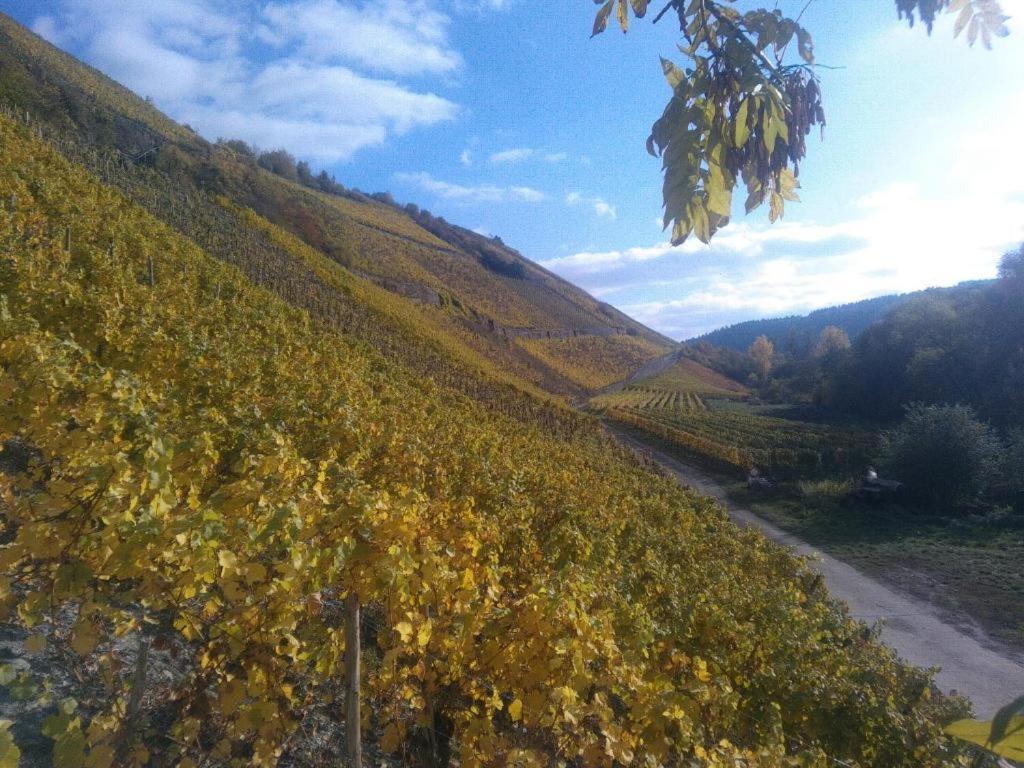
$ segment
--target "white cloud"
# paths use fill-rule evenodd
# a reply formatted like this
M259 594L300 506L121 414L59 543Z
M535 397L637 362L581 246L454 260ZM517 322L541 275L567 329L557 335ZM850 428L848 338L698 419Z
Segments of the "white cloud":
M395 178L404 183L410 184L449 200L472 203L521 202L534 203L544 201L547 196L541 191L528 187L520 186L504 187L488 184L469 186L461 185L436 179L426 172L396 174Z
M562 274L584 275L604 272L611 267L617 267L624 264L649 261L662 258L675 250L668 242L646 247L634 247L624 250L594 251L586 250L570 255L541 262L542 266Z
M447 41L448 19L435 0L383 0L371 4L334 0L277 0L257 10L221 0L62 0L56 17L40 16L33 25L41 32L76 44L87 60L208 137L240 138L264 147L285 147L303 157L324 162L346 160L363 147L382 144L390 135L455 119L460 107L443 97L395 78L447 74L461 66L461 59ZM244 54L255 46L260 55Z
M615 220L617 215L615 207L609 204L601 198L595 198L591 201L595 215L613 220Z
M429 125L454 118L457 108L450 102L433 94L423 94L410 91L391 81L366 78L343 66L319 66L293 62L283 62L267 66L253 81L251 91L260 106L272 114L286 114L299 117L320 119L334 124L346 122L361 126L385 124L402 133L419 124Z
M531 158L534 154L534 150L529 148L512 148L499 151L491 154L488 161L493 164L517 163Z
M30 28L38 35L55 45L60 45L60 36L57 27L57 22L53 16L45 15L35 19Z
M514 200L519 200L527 202L540 202L546 199L547 196L542 192L533 188L524 186L514 186L509 188L510 198Z
M460 163L465 167L471 167L473 162L472 159L472 152L467 148L462 151L460 155Z
M489 157L489 162L493 164L506 164L517 163L536 158L550 164L557 164L565 162L570 158L566 152L555 152L541 153L533 148L521 147L514 147L492 153Z
M341 160L349 157L362 148L384 144L389 132L384 125L334 125L314 119L294 119L263 116L254 122L252 112L206 108L196 105L187 107L181 115L182 121L211 136L241 137L257 146L268 148L285 147L300 157L318 158L326 161Z
M447 43L449 18L424 0L386 0L358 5L338 0L299 0L295 2L272 2L263 9L262 17L271 36L282 44L293 42L297 44L299 55L315 61L330 63L346 61L370 70L402 75L452 72L461 66L462 58Z
M615 220L617 215L616 208L599 197L586 197L577 192L573 191L566 194L565 199L566 204L570 206L583 205L590 207L597 216L611 220Z
M974 161L953 161L947 188L924 191L913 183L900 182L881 187L853 203L854 218L828 225L789 221L773 225L740 223L724 228L707 247L693 238L677 249L666 243L606 251L585 250L542 263L595 294L621 296L616 305L636 318L676 338L689 338L728 323L751 318L791 314L885 294L906 292L994 275L1000 256L1024 238L1024 159L1006 156L998 165L982 169ZM963 136L962 156L951 148L949 157L970 158L969 146L1007 146L1017 118L1010 115L1006 125L987 126L975 135Z

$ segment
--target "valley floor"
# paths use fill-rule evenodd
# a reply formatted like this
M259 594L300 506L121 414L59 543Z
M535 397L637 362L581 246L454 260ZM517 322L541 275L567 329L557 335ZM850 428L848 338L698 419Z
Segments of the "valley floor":
M987 718L1024 691L1024 658L1017 654L1015 659L993 649L995 643L978 628L972 627L970 632L953 625L936 605L913 596L897 592L846 563L819 550L751 512L730 502L722 485L705 471L684 463L660 450L635 431L609 425L609 430L625 445L648 455L682 483L716 499L726 507L732 520L741 527L755 526L771 539L817 561L831 594L848 605L851 615L868 623L881 622L881 639L907 661L918 666L939 668L935 682L946 692L957 691L971 700L977 716Z

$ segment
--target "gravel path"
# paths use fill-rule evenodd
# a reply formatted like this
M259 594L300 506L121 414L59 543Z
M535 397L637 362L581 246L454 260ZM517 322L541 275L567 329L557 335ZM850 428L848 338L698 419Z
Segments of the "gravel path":
M797 553L815 557L832 595L848 604L851 615L870 623L877 619L882 621L881 639L909 663L923 667L937 667L936 683L946 692L956 691L972 700L977 717L989 718L1003 705L1024 693L1024 666L987 648L972 637L942 620L936 608L927 603L899 593L846 564L809 545L750 512L728 503L724 489L707 474L609 426L610 431L626 446L645 452L674 475L680 482L716 499L727 508L730 518L741 527L757 527L768 538L793 549Z

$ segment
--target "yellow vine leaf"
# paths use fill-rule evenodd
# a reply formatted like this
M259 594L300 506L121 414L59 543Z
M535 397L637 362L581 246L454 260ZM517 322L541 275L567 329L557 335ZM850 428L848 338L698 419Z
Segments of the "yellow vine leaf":
M412 637L413 629L411 622L403 621L395 625L395 629L399 634L403 643L409 643Z
M421 648L426 646L429 642L432 632L432 622L429 620L420 627L417 633L417 643Z

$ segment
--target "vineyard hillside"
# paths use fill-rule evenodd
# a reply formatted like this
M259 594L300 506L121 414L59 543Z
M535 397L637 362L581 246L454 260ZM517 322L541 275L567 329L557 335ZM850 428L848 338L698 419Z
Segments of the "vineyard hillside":
M626 335L606 336L579 335L562 338L521 338L516 341L532 355L586 390L597 390L627 378L646 363L664 353L664 348L643 337Z
M230 146L208 144L107 79L0 17L0 766L314 766L342 764L347 734L363 734L365 764L389 766L857 766L963 766L970 756L941 730L969 707L937 690L930 672L905 665L830 595L809 564L751 530L738 530L713 501L681 486L611 439L593 416L572 410L554 394L578 394L673 346L495 243L492 251L458 227L357 194L326 194L266 172ZM703 413L717 384L705 374L681 367L677 381L696 381L705 389L660 391L650 408Z
M387 347L395 352L407 344L400 336L446 337L448 346L463 348L453 356L479 369L481 359L523 388L538 387L556 395L575 395L587 390L577 377L567 376L516 342L519 337L639 337L652 357L669 351L674 343L535 264L496 238L485 238L412 206L400 208L386 195L369 196L331 182L331 194L265 170L240 142L209 143L184 126L178 126L143 100L91 68L84 66L0 13L0 104L25 118L66 154L146 207L155 216L224 259L232 259L266 285L310 281L294 263L319 261L314 271L333 270L328 261L395 297L390 303L413 321L385 330L393 337ZM263 243L254 243L245 218L255 214L291 238L261 232ZM315 311L338 314L324 304L346 304L346 297L320 295ZM588 369L600 368L602 359L580 360Z
M0 442L0 605L5 639L18 647L18 664L2 665L5 750L51 751L59 765L247 763L320 765L337 760L344 720L345 600L355 596L365 608L364 728L373 751L396 763L649 765L694 764L797 765L940 765L957 759L939 726L963 710L932 690L928 673L904 666L834 602L802 562L752 532L739 532L712 503L649 471L584 420L561 432L481 406L296 308L205 251L33 137L32 129L0 115Z
M690 391L727 397L747 395L748 391L745 386L687 357L680 357L673 365L655 376L643 381L646 385L671 391L682 392Z

